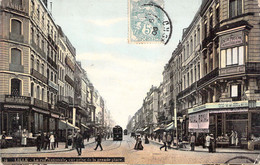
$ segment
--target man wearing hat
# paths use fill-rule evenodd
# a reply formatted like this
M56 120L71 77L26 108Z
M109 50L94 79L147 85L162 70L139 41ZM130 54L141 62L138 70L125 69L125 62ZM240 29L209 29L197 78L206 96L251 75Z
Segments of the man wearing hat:
M98 147L98 145L101 149L102 152L103 149L101 144L102 138L100 134L101 133L98 133L96 139L97 144L95 149L94 149L95 151Z

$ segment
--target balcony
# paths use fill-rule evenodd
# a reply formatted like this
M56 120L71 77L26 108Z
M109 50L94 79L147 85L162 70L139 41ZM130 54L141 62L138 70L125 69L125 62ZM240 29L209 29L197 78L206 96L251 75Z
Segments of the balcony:
M215 69L206 75L197 82L197 87L199 87L206 83L207 82L211 80L219 75L219 68L215 68Z
M246 73L249 74L259 74L260 72L260 62L247 62L246 65Z
M34 103L33 101L34 106L35 106L42 109L46 109L47 111L48 107L48 103L38 99L34 98Z
M22 35L17 34L10 32L9 33L9 39L14 41L21 42L23 43L24 41L24 36Z
M37 79L42 81L43 83L48 84L48 79L43 75L34 69L32 67L31 71L31 75L35 77Z
M65 81L67 81L74 89L74 81L67 75L65 75Z
M215 34L219 31L219 27L220 27L218 23L213 29L212 28L206 38L204 38L204 40L202 42L202 48L206 48L207 46L210 42L213 42L213 40L217 35Z
M67 56L65 60L65 62L69 67L72 71L75 71L75 66L73 62L72 62L68 56Z
M195 91L197 87L197 82L194 83L190 86L184 90L182 91L177 95L177 99L181 98L186 95L192 92L193 91Z
M53 61L48 55L47 60L55 69L57 69L57 65L55 61Z
M224 68L221 68L219 71L219 75L222 76L226 76L238 74L242 74L245 73L245 67L244 65L240 66L236 65L237 66L232 66Z
M68 97L62 96L63 95L58 95L58 101L63 102L69 103L69 101Z
M36 52L37 50L37 54L38 53L44 58L46 58L46 55L44 51L33 41L31 41L31 45L35 50Z
M30 105L31 101L31 98L30 97L22 96L5 95L5 102L8 103L19 104Z
M6 9L16 12L20 13L21 14L27 15L28 17L28 12L27 14L25 4L23 5L17 4L12 2L12 0L8 0L9 2L7 4Z
M51 35L48 35L48 39L51 44L55 49L56 51L58 49L57 45L56 45L54 40L52 39Z
M51 81L48 81L48 85L54 89L58 91L59 90L58 85Z
M19 72L24 73L24 66L23 65L19 65L11 63L9 65L9 71Z

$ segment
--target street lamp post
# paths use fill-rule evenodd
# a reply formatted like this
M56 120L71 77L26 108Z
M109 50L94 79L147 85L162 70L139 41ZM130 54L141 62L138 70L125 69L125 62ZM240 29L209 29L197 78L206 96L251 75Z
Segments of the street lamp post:
M65 134L66 137L65 148L68 148L68 120L65 116L66 124L66 136Z
M183 124L183 118L180 118L181 128L181 140L183 140L183 131L182 133L183 128L181 127L183 127L182 122Z

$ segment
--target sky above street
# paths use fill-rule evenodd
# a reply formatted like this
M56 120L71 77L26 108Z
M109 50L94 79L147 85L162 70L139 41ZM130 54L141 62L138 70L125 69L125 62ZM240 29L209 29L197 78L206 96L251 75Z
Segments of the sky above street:
M61 26L64 32L77 50L76 60L81 61L83 67L87 72L89 78L104 99L108 110L110 110L112 116L115 122L125 128L129 115L133 116L136 111L141 108L144 98L152 85L159 86L163 79L162 74L165 65L170 58L172 53L181 39L183 29L189 26L201 3L201 0L164 0L165 4L164 8L172 21L173 27L172 37L167 45L157 44L128 44L128 0L77 0L73 1L67 0L49 0L52 4L52 14L56 23Z

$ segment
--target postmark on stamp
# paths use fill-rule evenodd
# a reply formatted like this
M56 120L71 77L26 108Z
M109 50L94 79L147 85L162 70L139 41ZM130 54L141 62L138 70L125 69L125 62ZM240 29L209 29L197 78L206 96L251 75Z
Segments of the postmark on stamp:
M164 4L163 0L128 0L128 6L129 26L128 39L129 43L143 44L150 43L160 43L167 44L171 36L172 32L172 24L170 19L167 13L163 10Z

